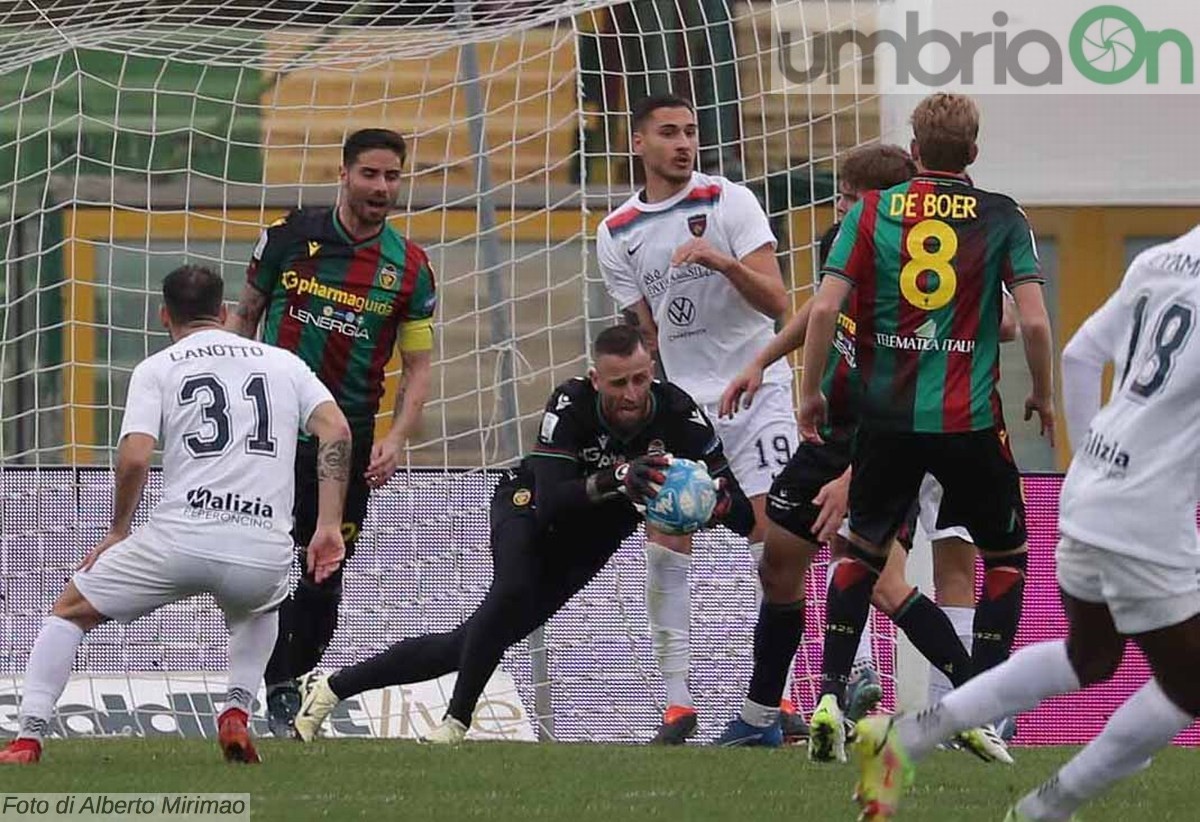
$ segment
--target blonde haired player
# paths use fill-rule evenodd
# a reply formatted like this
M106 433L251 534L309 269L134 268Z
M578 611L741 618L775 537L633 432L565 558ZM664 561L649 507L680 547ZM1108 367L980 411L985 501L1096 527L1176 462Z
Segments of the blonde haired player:
M906 780L901 774L945 737L963 727L1031 709L1044 699L1108 680L1115 674L1130 638L1142 649L1154 675L1112 715L1102 732L1046 782L1023 797L1007 814L1010 822L1074 819L1076 810L1117 781L1146 767L1151 757L1200 717L1200 686L1194 671L1200 652L1200 544L1194 517L1200 493L1200 348L1195 339L1200 292L1200 226L1177 240L1146 250L1134 260L1116 293L1084 323L1062 353L1065 417L1074 452L1060 500L1057 576L1070 629L1067 638L1024 647L1002 664L951 693L933 708L909 717L868 719L859 725L864 755L860 797L869 803L867 819L892 816ZM1115 367L1108 404L1099 410L1103 370L1109 362Z
M868 605L892 541L917 498L926 472L944 486L941 517L967 528L983 552L984 594L976 610L973 666L982 668L1007 649L1018 624L1027 557L1026 534L1019 474L1009 449L997 389L1003 285L1008 285L1016 303L1034 390L1026 403L1026 418L1037 412L1044 435L1053 436L1051 339L1037 255L1027 220L1013 199L975 187L965 170L977 158L978 109L968 97L934 93L914 109L912 153L920 172L913 180L882 192L869 192L849 212L823 269L824 275L813 301L805 341L800 410L800 430L806 441L820 442L826 407L818 368L834 338L839 310L853 293L856 332L856 372L859 378L859 425L855 432L849 498L852 557L836 619L856 635L866 620ZM982 728L967 741L978 755L1002 760L1008 757L992 730ZM837 686L826 681L823 697Z
M78 646L86 632L111 619L126 623L170 603L207 591L214 596L230 630L227 704L218 718L218 741L226 759L250 763L260 761L247 728L252 703L276 639L279 606L287 594L292 552L291 530L296 435L301 429L320 438L317 474L320 500L317 525L308 547L307 568L320 581L338 569L345 552L340 528L349 467L350 427L329 392L300 359L282 349L245 340L222 329L225 316L221 278L209 269L184 265L164 279L161 318L174 344L140 363L132 374L118 448L113 518L109 533L84 559L39 631L26 669L17 738L0 753L0 763L21 764L38 762L56 703L66 685ZM129 532L156 444L163 448L163 497L142 528Z
M597 251L606 286L630 323L641 329L648 345L659 353L666 378L684 388L714 421L735 474L755 509L756 527L748 539L756 562L762 558L766 491L799 444L791 396L791 371L782 361L767 370L756 407L736 420L717 420L717 407L726 381L743 369L774 334L774 322L788 311L788 300L774 252L776 241L762 208L750 190L725 178L694 172L699 139L693 105L681 97L665 95L643 99L632 112L633 146L645 168L645 186L605 219L598 230ZM646 551L648 574L647 602L655 654L666 685L668 708L654 742L677 745L696 732L697 716L688 687L690 594L688 580L691 538L670 537L648 529ZM789 703L789 717L798 720Z

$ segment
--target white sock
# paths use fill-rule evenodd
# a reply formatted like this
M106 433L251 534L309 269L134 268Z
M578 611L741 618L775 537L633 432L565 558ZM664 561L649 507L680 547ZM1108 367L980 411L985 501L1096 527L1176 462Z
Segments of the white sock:
M753 727L766 728L773 724L779 716L779 706L763 706L748 699L744 700L740 716L742 720Z
M863 626L851 670L852 676L867 668L873 668L872 632L871 625L875 610L873 607L869 610L867 619Z
M689 555L676 552L652 542L647 542L645 548L647 563L647 607L654 650L666 688L668 705L692 706L693 702L687 683L690 655L690 591L688 577L691 559Z
M31 651L24 678L23 695L18 714L19 729L17 737L41 740L48 731L54 708L68 681L78 647L84 637L84 631L74 623L51 614L44 621Z
M236 707L251 715L253 700L263 679L266 667L277 639L279 616L276 610L229 623L229 663L228 684L225 709Z
M1017 806L1020 811L1037 820L1066 820L1081 806L1117 781L1148 766L1150 757L1158 750L1169 745L1176 735L1191 725L1194 718L1169 700L1156 681L1152 679L1122 705L1112 716L1102 732L1043 785L1026 795Z
M940 606L951 622L960 641L969 656L971 652L973 643L973 634L974 608L954 606ZM930 664L929 673L928 698L927 705L934 705L953 689L952 683L939 668Z
M765 542L752 542L748 544L749 552L752 560L754 576L755 586L754 614L756 619L764 598L764 594L761 579L758 573L758 570L765 552Z
M851 678L866 668L873 668L872 632L871 626L874 608L872 607L864 624L851 669ZM833 575L838 564L849 560L843 558L832 561L827 565L826 574L826 592L832 583Z
M915 760L921 758L938 744L957 732L1031 709L1048 697L1080 690L1080 683L1068 658L1064 640L1039 643L1023 648L1004 663L978 676L949 694L936 705L901 719L897 724L898 740Z

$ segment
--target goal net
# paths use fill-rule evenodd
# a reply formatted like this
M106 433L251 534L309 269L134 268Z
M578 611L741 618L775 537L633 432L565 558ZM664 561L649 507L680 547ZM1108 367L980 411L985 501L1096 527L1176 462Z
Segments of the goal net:
M0 350L0 734L12 733L22 672L40 623L78 560L105 532L111 511L112 464L131 368L169 342L156 317L163 274L185 261L217 267L236 297L259 229L291 208L335 202L342 140L357 128L387 126L409 141L408 178L393 225L429 250L439 287L433 394L398 477L376 494L346 578L341 622L323 667L350 664L403 637L451 627L471 612L490 580L486 501L498 473L529 447L546 397L555 384L586 369L589 339L616 316L599 275L593 244L597 223L639 184L626 112L644 94L673 90L696 100L701 132L700 168L746 182L769 211L786 282L798 306L811 291L815 240L833 220L834 167L840 154L879 135L878 99L864 91L861 55L847 49L839 81L777 89L781 39L805 55L826 32L870 23L876 2L744 0L427 0L221 0L29 0L0 6L0 236L5 253ZM597 579L541 631L509 652L479 711L484 734L623 741L649 738L665 699L649 645L640 536L630 540ZM103 625L85 641L56 728L60 733L204 733L223 690L226 639L220 613L202 596L125 626ZM720 530L698 537L693 568L692 686L709 735L738 707L749 675L755 582L744 541ZM448 694L445 681L343 705L334 732L406 734L439 719ZM811 709L818 668L825 570L817 567L810 586L808 638L798 659L795 697ZM876 624L880 670L892 672L893 635ZM399 365L393 362L379 428L385 431ZM161 480L153 474L138 521L156 500Z

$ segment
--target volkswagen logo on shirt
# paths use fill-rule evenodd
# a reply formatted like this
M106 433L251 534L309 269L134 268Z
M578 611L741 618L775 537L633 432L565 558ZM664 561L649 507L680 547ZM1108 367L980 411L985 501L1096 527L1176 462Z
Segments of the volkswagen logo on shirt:
M696 317L696 309L694 304L688 297L677 297L670 301L668 308L668 318L673 325L678 326L687 326L692 324Z

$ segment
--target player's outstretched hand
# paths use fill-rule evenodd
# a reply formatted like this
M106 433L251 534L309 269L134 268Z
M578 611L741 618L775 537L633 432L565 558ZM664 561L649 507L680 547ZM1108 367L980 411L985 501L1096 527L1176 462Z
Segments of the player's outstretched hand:
M798 412L799 432L804 441L819 444L823 443L819 430L826 420L826 400L823 394L818 393L808 396L802 396Z
M828 543L836 534L846 516L848 508L848 496L851 472L848 468L844 473L837 478L823 485L812 502L821 509L812 527L812 532L819 543Z
M721 252L703 238L693 238L677 248L672 257L671 266L682 266L690 264L697 264L716 271L724 273L736 263L735 259Z
M398 468L402 446L389 437L385 437L373 445L370 461L366 471L366 478L369 486L374 489L380 488L388 482Z
M77 566L76 570L86 571L92 567L98 559L102 553L127 538L128 534L121 534L110 531L101 542L97 544Z
M670 466L670 456L666 454L652 453L643 455L627 463L623 476L617 476L624 486L626 495L636 504L655 497L666 478L664 470Z
M1055 412L1052 398L1039 398L1030 394L1025 403L1024 421L1029 421L1035 412L1038 416L1040 425L1040 434L1048 439L1049 445L1053 448L1055 441Z
M345 557L345 548L340 527L318 527L309 543L307 550L307 570L317 583L322 583L338 569Z
M718 416L722 418L728 417L732 418L739 409L748 409L756 393L762 385L763 370L752 363L731 381L724 391L719 401Z

